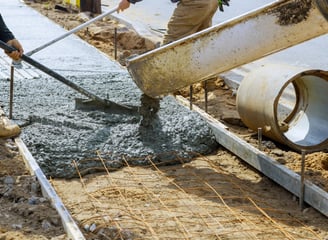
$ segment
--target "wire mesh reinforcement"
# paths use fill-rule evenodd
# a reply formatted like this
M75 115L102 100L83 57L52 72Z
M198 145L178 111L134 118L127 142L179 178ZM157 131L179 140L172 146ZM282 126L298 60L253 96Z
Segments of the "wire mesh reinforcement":
M79 223L82 229L86 230L89 239L97 239L102 236L106 239L322 239L319 234L296 217L292 209L277 208L270 205L270 201L265 200L267 196L263 196L257 192L255 186L261 178L243 180L226 171L223 165L207 157L201 156L191 162L183 164L170 166L158 166L149 159L149 166L130 166L126 159L126 167L118 171L112 171L105 169L107 173L87 176L80 175L80 179L70 180L70 187L75 190L65 197L70 200L65 203ZM64 195L57 184L59 195ZM275 198L279 201L280 196L273 196L271 200ZM81 194L74 199L77 193Z

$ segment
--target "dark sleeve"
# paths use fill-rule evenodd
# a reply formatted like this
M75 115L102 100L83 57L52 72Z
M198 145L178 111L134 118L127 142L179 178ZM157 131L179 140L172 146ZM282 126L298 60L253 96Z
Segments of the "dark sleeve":
M13 34L8 28L5 23L0 13L0 40L4 41L5 42L9 41L10 40L15 38Z
M129 0L127 1L133 4L135 4L137 2L143 1L141 0Z

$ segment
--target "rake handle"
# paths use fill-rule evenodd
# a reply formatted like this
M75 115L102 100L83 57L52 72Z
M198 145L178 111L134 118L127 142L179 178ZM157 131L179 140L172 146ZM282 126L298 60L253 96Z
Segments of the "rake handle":
M61 75L45 66L24 54L21 57L22 60L28 63L38 69L51 76L70 87L80 93L86 96L91 99L102 102L103 103L107 102L107 100L102 99L95 95L84 89L72 82L67 79ZM17 50L13 47L0 40L0 47L7 52L10 52L15 51Z

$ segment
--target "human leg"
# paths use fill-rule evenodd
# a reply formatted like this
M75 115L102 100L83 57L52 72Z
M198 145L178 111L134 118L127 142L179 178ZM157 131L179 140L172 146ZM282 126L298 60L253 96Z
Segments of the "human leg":
M197 32L211 26L212 18L218 7L218 3L217 0L181 0L178 4L171 17L168 23L168 28L167 32L164 37L163 44L166 44Z

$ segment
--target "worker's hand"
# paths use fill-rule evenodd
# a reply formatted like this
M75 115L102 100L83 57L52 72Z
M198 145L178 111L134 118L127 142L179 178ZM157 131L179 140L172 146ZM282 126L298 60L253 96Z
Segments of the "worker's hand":
M130 7L130 2L127 0L121 0L121 1L118 6L117 13L118 13L125 10L126 9Z
M9 53L10 52L6 52L6 54L14 60L16 60L16 61L20 59L24 52L23 48L19 41L16 39L12 39L7 42L7 44L15 48L16 49L18 50L14 51L13 51Z
M224 12L223 5L229 6L229 1L231 0L218 0L219 8L220 11Z

